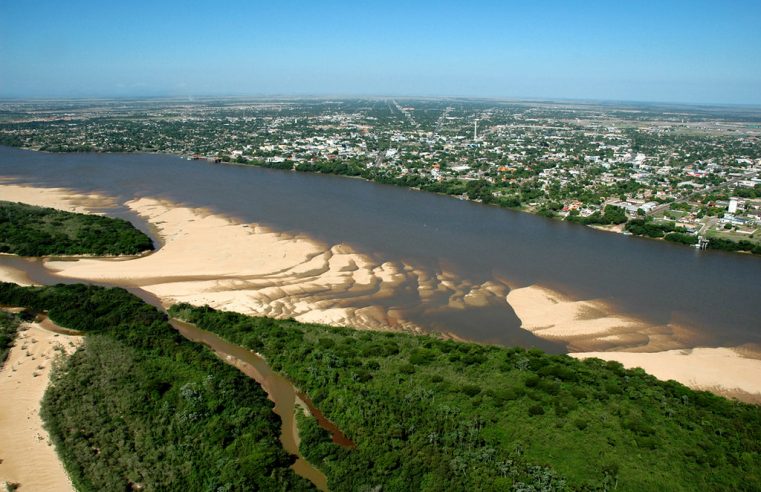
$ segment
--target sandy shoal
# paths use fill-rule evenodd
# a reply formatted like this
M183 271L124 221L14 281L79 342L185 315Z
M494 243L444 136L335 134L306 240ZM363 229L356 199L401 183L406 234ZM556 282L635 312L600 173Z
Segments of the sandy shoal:
M583 300L571 299L553 290L535 285L511 289L505 299L521 321L521 327L540 337L562 341L567 343L571 352L630 350L644 352L653 352L687 347L694 335L687 327L671 324L655 325L636 318L618 313L607 304L599 300Z
M99 209L112 207L115 203L113 199L99 194L85 194L62 188L45 188L31 187L23 185L9 184L3 183L0 179L0 201L19 202L36 206L54 208L71 212L82 213L98 213Z
M343 324L355 323L361 327L379 328L387 324L386 315L371 306L359 308L341 306L336 298L384 297L390 295L395 285L403 280L396 265L375 263L344 245L327 246L304 237L275 232L255 224L243 224L203 209L178 206L168 202L144 198L127 202L127 206L156 227L164 243L158 251L150 255L127 261L113 261L101 259L83 259L75 262L63 261L47 261L46 266L61 276L137 286L159 297L165 305L185 302L245 313L294 318L304 321Z
M23 271L6 265L0 264L0 282L6 282L15 283L19 285L28 286L33 284L24 271Z
M184 302L238 312L283 318L292 317L300 321L374 329L388 329L420 332L421 328L378 304L394 296L402 285L417 288L425 302L434 293L443 294L447 306L456 309L502 301L506 289L489 282L477 286L454 278L442 272L432 275L405 263L376 261L344 244L327 245L303 236L280 233L256 224L244 224L204 209L187 207L156 199L142 198L124 204L156 227L164 245L153 254L127 261L115 261L100 259L82 259L78 261L47 261L46 266L61 276L136 286L157 296L166 305Z
M755 351L742 347L692 347L694 334L684 327L669 325L657 326L613 312L606 303L596 300L578 300L570 299L553 290L534 285L511 290L505 298L522 322L522 327L538 336L567 343L572 356L579 358L593 357L621 362L627 368L639 367L662 380L675 380L692 388L705 390L751 402L761 403L761 359Z
M81 337L56 334L46 330L36 323L22 325L26 330L20 332L6 362L0 371L0 464L0 484L5 482L20 484L20 490L39 491L61 491L74 490L43 425L39 413L41 399L49 382L52 362L61 353L71 354L81 342Z

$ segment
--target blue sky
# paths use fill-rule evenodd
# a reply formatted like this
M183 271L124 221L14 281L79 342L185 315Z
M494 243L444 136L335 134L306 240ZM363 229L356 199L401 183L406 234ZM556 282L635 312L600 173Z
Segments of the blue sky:
M667 1L475 1L441 2L285 1L76 1L0 0L0 97L77 97L246 95L385 95L595 99L716 103L761 104L761 0Z

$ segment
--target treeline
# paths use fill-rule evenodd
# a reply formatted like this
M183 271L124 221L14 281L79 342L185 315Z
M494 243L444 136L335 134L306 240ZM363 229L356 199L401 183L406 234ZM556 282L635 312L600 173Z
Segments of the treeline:
M698 239L694 234L690 234L685 228L669 222L654 222L651 218L645 219L632 219L625 225L625 230L635 235L644 236L654 238L662 238L668 241L689 245L693 245L697 243ZM729 239L714 237L709 237L708 249L735 252L746 252L761 255L761 244L747 240L735 241Z
M248 316L181 304L170 308L170 313L265 356L272 368L286 374L358 447L348 450L332 443L327 434L310 418L299 417L302 453L327 474L331 490L631 490L759 490L761 486L761 409L690 389L673 381L662 382L640 370L625 370L619 363L596 360L578 361L567 356L551 356L538 351L446 341L427 336L360 331Z
M124 220L100 216L67 212L50 208L44 208L18 203L0 201L0 253L10 253L23 256L76 255L88 254L97 255L132 255L155 249L151 239Z
M308 490L314 487L289 469L295 458L283 451L279 438L280 421L272 411L272 404L257 383L223 362L202 346L186 340L167 323L165 315L123 290L80 285L60 285L49 287L19 287L14 284L0 283L0 304L28 307L36 311L48 311L50 318L61 326L86 332L85 344L54 371L51 384L43 399L41 415L77 491L123 490L232 491L262 490L267 491Z
M694 235L689 233L686 228L674 224L669 222L658 223L654 222L649 218L644 219L632 219L625 225L625 230L634 235L650 237L651 238L662 238L669 241L687 245L693 245L698 242L698 238Z
M250 163L257 166L275 169L326 174L331 174L354 177L359 177L382 184L386 184L455 196L461 196L466 195L469 199L506 208L516 208L522 205L522 194L517 192L506 196L495 195L497 187L485 180L469 180L447 179L440 181L416 174L396 175L376 169L368 168L356 162L330 161L319 161L312 163L298 163L288 160L281 162L269 162L257 160Z
M714 237L710 237L709 240L708 248L724 251L737 252L748 252L754 254L761 255L761 244L746 240L735 241L723 238Z
M606 205L601 214L598 210L586 217L582 217L577 213L569 215L567 220L573 222L588 225L604 225L621 224L627 222L627 217L624 209L623 208L611 205Z
M6 359L16 337L19 324L20 324L20 318L16 315L4 311L0 311L0 367L1 369Z

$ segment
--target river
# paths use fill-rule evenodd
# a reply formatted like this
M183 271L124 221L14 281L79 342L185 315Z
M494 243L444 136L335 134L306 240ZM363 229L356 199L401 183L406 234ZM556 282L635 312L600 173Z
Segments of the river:
M14 182L46 187L62 187L89 193L95 192L115 197L119 203L142 197L165 199L188 206L201 207L244 222L261 224L279 231L307 235L326 244L346 244L378 260L412 263L432 272L447 271L476 285L495 279L507 281L511 286L543 285L576 299L599 299L618 312L655 324L677 324L692 327L703 346L726 346L761 342L761 259L746 255L698 251L672 244L593 230L585 227L427 193L354 179L185 160L175 156L140 154L51 154L0 147L0 176ZM565 345L543 340L520 328L520 321L507 303L457 309L421 309L418 290L401 285L391 297L378 301L383 307L392 308L425 329L454 333L461 337L479 341L540 347L553 352L565 352ZM117 207L108 214L129 218L145 231L149 227L125 207ZM46 275L41 265L36 274Z

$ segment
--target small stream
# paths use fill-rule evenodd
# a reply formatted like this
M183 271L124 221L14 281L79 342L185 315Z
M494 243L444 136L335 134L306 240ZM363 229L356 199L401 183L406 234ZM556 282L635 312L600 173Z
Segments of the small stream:
M347 447L355 447L354 443L346 436L315 407L308 398L299 391L288 379L272 370L264 358L254 352L226 341L213 333L200 329L196 325L173 318L168 322L186 338L194 342L204 344L212 350L222 359L256 381L266 392L270 400L275 403L273 410L281 419L281 432L280 439L284 449L298 458L292 466L294 471L311 482L320 490L328 490L327 479L324 474L300 455L299 450L300 441L296 419L296 411L306 411L317 419L318 424L330 433L334 443Z

